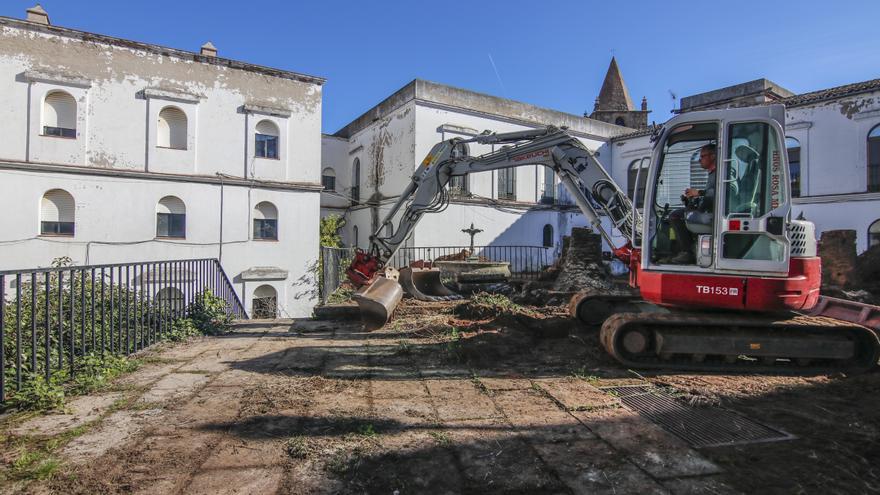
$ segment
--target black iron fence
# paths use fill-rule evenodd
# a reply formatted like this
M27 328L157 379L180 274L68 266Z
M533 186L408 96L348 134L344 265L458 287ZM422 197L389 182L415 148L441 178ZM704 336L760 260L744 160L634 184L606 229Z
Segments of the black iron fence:
M319 282L319 291L322 304L326 304L330 295L334 293L339 287L346 277L345 271L349 266L354 257L355 252L355 248L342 248L322 246L320 256L321 276Z
M473 255L492 261L509 262L513 279L534 280L538 278L542 270L556 261L556 251L553 247L531 246L502 246L475 246ZM345 278L345 271L354 255L354 248L339 248L321 247L321 258L322 273L321 282L322 303L327 303L327 298L336 290ZM387 264L396 268L404 267L417 260L433 261L441 257L458 255L464 250L470 251L470 246L434 246L430 247L401 247Z
M83 266L68 266L23 270L0 271L0 384L0 403L5 402L8 392L20 390L24 382L39 374L50 380L54 372L65 371L72 377L76 372L78 361L91 354L114 354L127 355L145 348L162 339L177 319L187 317L194 301L208 291L225 301L227 314L245 320L248 316L229 279L216 258Z

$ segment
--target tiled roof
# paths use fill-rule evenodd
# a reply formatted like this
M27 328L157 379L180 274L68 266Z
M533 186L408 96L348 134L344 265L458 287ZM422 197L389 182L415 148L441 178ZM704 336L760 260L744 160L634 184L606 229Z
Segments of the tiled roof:
M654 130L655 124L642 129L637 130L629 133L619 135L612 137L611 141L616 141L625 139L629 139L649 135L651 135Z
M876 90L880 90L880 78L826 89L793 96L773 103L782 103L787 107L799 106L811 104L828 100L840 98L852 95Z

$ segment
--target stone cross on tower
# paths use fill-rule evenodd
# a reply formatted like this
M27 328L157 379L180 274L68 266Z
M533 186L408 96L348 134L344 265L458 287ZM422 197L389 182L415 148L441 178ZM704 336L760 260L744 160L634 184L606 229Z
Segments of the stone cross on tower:
M478 233L483 232L483 230L474 228L473 222L471 223L470 228L460 230L463 232L470 235L470 256L474 256L474 236Z

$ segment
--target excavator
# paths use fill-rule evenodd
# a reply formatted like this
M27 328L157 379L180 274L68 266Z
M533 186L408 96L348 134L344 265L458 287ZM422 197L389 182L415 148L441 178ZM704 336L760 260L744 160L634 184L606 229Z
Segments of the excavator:
M438 270L406 266L399 271L386 265L425 213L441 211L449 201L447 185L455 176L528 165L551 167L593 230L601 234L614 256L629 268L628 290L599 292L584 290L570 301L570 315L589 325L600 326L599 340L607 352L626 367L641 368L740 371L865 371L877 365L880 354L880 307L820 296L821 266L812 222L791 218L790 178L784 142L784 107L779 104L746 108L700 111L681 114L654 129L642 213L622 191L594 155L580 140L562 128L551 127L507 133L485 133L468 138L454 138L435 144L412 176L412 180L370 238L369 251L358 250L346 274L359 288L355 295L366 328L375 329L388 322L405 291L421 299L453 299L459 296L442 285ZM710 173L693 164L703 149L715 153L715 169ZM497 150L478 156L469 155L469 144L501 145ZM698 193L681 196L683 189L702 185Z

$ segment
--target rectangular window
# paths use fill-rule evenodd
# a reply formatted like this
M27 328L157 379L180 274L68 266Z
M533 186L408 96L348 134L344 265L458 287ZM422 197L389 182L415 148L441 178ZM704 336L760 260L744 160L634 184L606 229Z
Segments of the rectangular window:
M43 136L51 136L69 138L76 138L76 131L75 129L47 126L43 126Z
M448 187L450 195L459 197L468 196L468 178L466 174L462 176L455 176L451 178Z
M516 168L505 169L499 170L498 179L498 199L509 200L516 200Z
M186 214L157 213L157 232L156 236L160 238L185 238L185 223Z
M256 151L255 149L256 157L278 159L278 154L277 148L278 142L278 137L264 134L256 134L255 143Z
M63 235L70 236L74 235L74 222L65 222L45 221L41 221L41 235Z
M784 180L784 165L775 130L768 124L759 122L731 124L729 128L727 165L730 179L726 180L727 199L725 207L725 214L743 214L756 218L762 217L787 200L787 185Z
M868 138L868 183L867 188L868 192L880 192L880 138L876 137Z
M322 175L322 185L325 191L335 191L335 177L332 176Z
M254 219L254 231L253 235L254 239L269 240L277 240L277 219Z
M800 160L801 151L799 147L795 148L790 148L788 151L789 169L791 181L791 194L793 198L800 197L800 185L801 181Z

